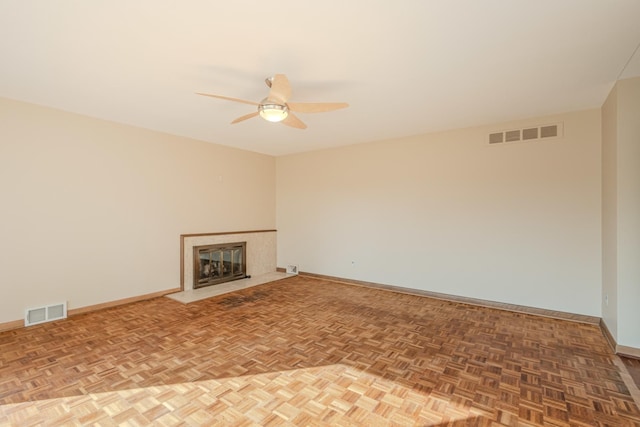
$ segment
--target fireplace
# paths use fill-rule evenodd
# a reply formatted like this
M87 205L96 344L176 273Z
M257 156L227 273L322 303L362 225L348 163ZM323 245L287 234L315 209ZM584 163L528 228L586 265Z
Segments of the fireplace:
M246 242L238 242L236 243L228 243L200 246L193 246L193 253L194 265L193 286L194 289L218 284L234 280L246 278Z

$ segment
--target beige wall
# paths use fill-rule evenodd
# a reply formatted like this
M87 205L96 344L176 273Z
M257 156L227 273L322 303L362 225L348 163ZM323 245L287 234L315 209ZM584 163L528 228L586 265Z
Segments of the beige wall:
M601 316L601 269L600 110L591 110L557 116L346 147L277 158L277 199L278 265L297 264L302 271L589 315ZM492 131L551 123L564 122L564 139L488 146L487 134Z
M0 99L0 233L3 243L0 249L0 323L20 319L27 307L67 300L71 309L179 287L179 234L192 233L278 228L278 265L298 264L303 271L584 314L610 316L601 302L601 278L600 110L595 110L366 144L274 158L8 100ZM563 121L565 138L488 147L488 132ZM607 175L612 158L602 149L602 172ZM634 310L626 307L627 316L611 316L635 323ZM604 189L602 196L607 207L612 194ZM230 211L216 197L230 202ZM633 338L624 342L637 347ZM631 281L628 295L634 295Z
M603 240L603 291L605 295L603 302L603 319L619 345L625 347L621 352L627 352L630 347L640 356L640 150L640 77L618 81L609 96L602 109L603 125ZM609 297L607 305L606 299L607 293Z
M65 301L72 309L179 287L180 233L275 229L275 160L271 157L99 120L0 98L0 194L2 198L0 213L0 323L24 318L24 308Z
M618 331L617 325L618 313L617 268L617 87L614 87L603 105L601 110L602 118L602 240L603 244L602 255L602 266L603 270L602 283L602 317L613 337L617 339Z
M618 238L618 285L619 299L618 344L640 349L640 78L622 80L618 82L618 119L619 123L618 134L618 219L619 231Z

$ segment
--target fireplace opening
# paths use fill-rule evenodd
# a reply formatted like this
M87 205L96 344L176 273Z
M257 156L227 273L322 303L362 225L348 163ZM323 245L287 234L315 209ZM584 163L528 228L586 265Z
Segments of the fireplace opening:
M235 280L246 278L246 242L237 242L193 247L194 255L194 282L193 287L194 289L218 284Z

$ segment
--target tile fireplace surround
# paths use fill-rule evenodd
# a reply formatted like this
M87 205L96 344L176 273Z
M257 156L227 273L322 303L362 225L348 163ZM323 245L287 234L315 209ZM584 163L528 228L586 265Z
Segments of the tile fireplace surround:
M181 292L166 296L185 303L227 292L233 291L235 287L239 289L283 278L288 275L277 272L277 265L276 230L258 230L250 231L211 233L186 234L180 235L181 259L180 269L181 273ZM198 246L229 243L246 241L246 274L252 278L236 280L231 282L194 289L194 271L193 247Z

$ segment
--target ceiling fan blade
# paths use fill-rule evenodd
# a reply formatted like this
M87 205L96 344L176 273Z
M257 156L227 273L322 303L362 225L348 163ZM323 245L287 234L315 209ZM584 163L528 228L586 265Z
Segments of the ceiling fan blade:
M260 113L258 112L254 112L237 118L231 122L231 124L235 124L242 121L249 119L258 115Z
M300 129L306 129L307 127L305 123L304 123L297 117L290 112L289 112L288 116L281 123L288 126Z
M273 101L279 102L283 104L287 102L291 95L291 88L289 82L287 78L284 74L276 74L273 78L271 82L271 87L268 98Z
M292 103L287 103L287 105L291 111L306 113L310 113L327 112L336 110L348 107L350 105L346 103L299 103L296 102Z
M237 102L258 106L260 104L259 103L251 101L235 98L224 96L211 94L203 93L195 93L199 95L205 96L222 99Z

